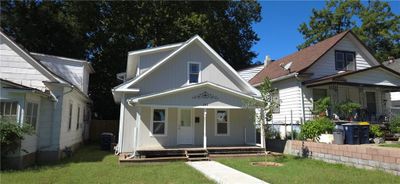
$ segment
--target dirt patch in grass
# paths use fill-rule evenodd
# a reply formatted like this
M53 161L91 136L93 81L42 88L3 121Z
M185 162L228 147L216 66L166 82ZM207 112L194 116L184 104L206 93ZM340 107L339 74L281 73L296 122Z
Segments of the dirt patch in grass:
M276 167L283 166L283 164L274 162L251 162L251 165L254 166L270 167Z

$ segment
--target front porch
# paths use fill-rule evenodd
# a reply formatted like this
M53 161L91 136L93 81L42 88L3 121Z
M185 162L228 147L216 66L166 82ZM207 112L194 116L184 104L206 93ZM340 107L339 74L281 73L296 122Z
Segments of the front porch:
M353 112L352 120L357 121L367 121L373 123L381 123L387 121L391 115L391 107L390 92L400 91L400 77L398 73L382 67L375 67L362 70L345 72L326 77L311 80L303 82L308 90L308 98L313 103L324 97L330 97L331 101L331 106L328 113L331 117L338 113L334 106L344 102L353 102L359 104L360 108ZM339 117L343 120L347 120L342 117Z
M129 155L129 159L146 159L164 157L177 157L175 159L190 158L190 155L203 155L225 153L243 153L241 152L253 153L251 148L258 150L256 146L255 111L254 107L249 107L245 102L256 99L254 97L210 83L201 83L180 88L157 94L137 97L128 97L123 100L127 102L121 109L123 126L121 130L122 134L119 138L118 145L120 153Z

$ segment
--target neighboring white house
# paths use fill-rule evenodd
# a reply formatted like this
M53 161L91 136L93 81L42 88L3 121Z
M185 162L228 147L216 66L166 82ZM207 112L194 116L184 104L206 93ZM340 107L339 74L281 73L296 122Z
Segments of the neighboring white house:
M400 92L393 92L389 95L391 95L391 105L392 113L395 114L400 114ZM388 67L400 73L400 58L399 58L388 61L385 61L383 64Z
M94 72L92 66L87 61L61 57L35 53L30 53L21 46L16 43L2 32L0 32L0 81L1 85L0 102L0 117L7 117L13 119L22 126L25 123L31 124L35 129L35 134L25 137L21 144L21 148L16 153L9 155L7 161L10 167L18 168L22 168L37 162L47 162L57 160L61 158L65 155L65 151L73 150L84 140L84 135L88 133L91 105L91 101L88 96L88 92L89 74Z
M121 104L119 137L117 149L121 153L135 153L141 149L174 147L183 146L205 148L213 146L255 145L255 131L254 108L247 107L247 101L255 98L260 93L248 83L241 78L235 70L202 39L197 35L185 42L130 52L128 54L126 74L119 74L119 79L126 79L124 83L112 89L115 101Z
M334 104L344 101L350 100L361 104L364 116L362 118L367 121L377 121L389 112L390 108L390 92L400 91L400 74L397 72L380 64L373 56L365 46L350 30L342 33L325 40L268 64L249 81L255 87L259 86L266 77L270 78L275 87L279 90L280 107L274 112L272 123L281 125L288 124L300 124L305 121L313 118L311 111L313 108L313 102L325 96L330 96Z

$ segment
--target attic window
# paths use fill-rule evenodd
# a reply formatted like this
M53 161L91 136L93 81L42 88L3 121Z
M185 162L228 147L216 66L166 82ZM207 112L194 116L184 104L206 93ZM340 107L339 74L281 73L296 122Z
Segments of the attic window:
M199 83L200 79L200 63L190 62L188 64L188 82L189 84L194 83Z
M355 60L355 54L354 52L344 51L335 51L335 66L336 70L341 71L345 70L346 71L351 71L356 69Z

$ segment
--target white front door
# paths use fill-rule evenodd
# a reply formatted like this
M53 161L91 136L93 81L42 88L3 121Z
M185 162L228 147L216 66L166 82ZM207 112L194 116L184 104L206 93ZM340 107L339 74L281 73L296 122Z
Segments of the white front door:
M178 128L177 133L177 144L194 144L194 130L192 114L192 110L190 109L180 109L179 112L179 116L178 120L179 120L177 128Z

